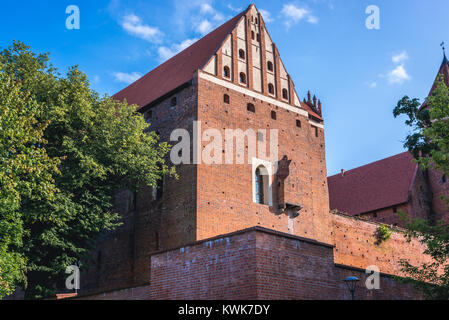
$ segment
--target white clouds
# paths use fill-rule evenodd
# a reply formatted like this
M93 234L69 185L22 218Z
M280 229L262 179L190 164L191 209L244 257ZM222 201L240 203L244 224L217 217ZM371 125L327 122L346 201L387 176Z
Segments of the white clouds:
M174 44L169 47L160 47L158 50L159 58L160 62L166 61L175 55L188 47L197 41L199 39L193 38L195 39L187 39L182 42L178 44Z
M215 11L210 4L206 3L202 3L201 5L200 3L200 12L203 13L214 13Z
M275 20L272 17L270 12L266 10L262 9L259 9L259 11L262 16L264 21L267 23L273 22Z
M139 79L142 75L141 74L137 72L129 73L116 72L113 74L116 81L123 82L129 84L134 82Z
M228 4L227 7L232 11L239 13L244 10L242 9L244 8L238 7L236 8L234 7L230 4Z
M284 4L281 13L284 16L285 20L285 24L288 28L289 27L293 24L295 24L304 19L308 22L314 24L318 23L318 18L312 15L310 11L310 10L307 9L303 7L298 7L293 4Z
M157 43L161 41L163 34L157 27L152 27L148 25L142 23L141 19L137 16L133 14L125 16L122 21L121 25L126 32L132 35L143 39L147 41Z
M376 88L377 86L377 82L373 81L369 82L367 82L366 85L370 88Z
M392 61L395 63L400 63L408 59L408 55L406 51L403 51L402 53L395 55L392 56Z
M396 64L397 64L392 70L385 75L383 75L387 80L390 85L398 84L402 84L406 81L410 80L411 76L408 74L404 64L404 61L408 59L408 55L406 51L402 51L401 53L393 55L390 59Z
M405 69L403 63L395 68L386 75L389 84L401 84L408 80L412 78L410 77Z
M201 34L202 35L204 35L212 31L213 27L212 23L209 20L205 19L201 21L200 21L198 25L196 27L195 31Z

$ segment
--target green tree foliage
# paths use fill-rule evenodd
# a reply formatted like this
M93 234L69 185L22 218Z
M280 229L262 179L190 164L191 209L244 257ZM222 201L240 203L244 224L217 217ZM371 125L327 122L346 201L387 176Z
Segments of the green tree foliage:
M65 268L81 260L83 266L89 266L88 253L93 248L100 233L117 227L120 223L120 216L113 211L114 195L120 190L130 190L136 193L141 185L154 186L163 175L175 175L174 169L167 166L164 159L169 151L169 145L160 142L156 133L144 133L148 126L136 108L108 97L101 97L89 87L87 77L76 67L70 68L65 77L60 76L49 62L47 54L34 54L31 49L18 41L0 53L0 62L4 66L1 71L19 82L40 108L37 124L45 124L42 147L51 159L60 159L59 173L52 175L57 192L52 197L40 198L29 198L20 203L20 218L23 228L23 245L17 250L27 261L27 298L41 298L54 295L56 283L64 284Z
M416 99L412 100L406 97L399 101L397 106L394 110L394 116L405 115L409 118L405 123L412 128L413 132L407 136L405 145L414 155L419 166L424 169L429 168L435 169L444 174L449 175L449 90L444 81L443 75L439 75L431 96L427 98L426 103L427 107L420 110L420 102ZM421 219L412 219L403 215L403 219L407 220L407 231L406 235L408 239L417 238L426 248L425 253L432 257L432 262L417 266L412 264L408 261L402 260L402 269L410 277L402 281L413 283L428 299L449 299L449 227L441 222L434 223Z
M44 201L53 199L56 190L54 186L53 175L58 172L57 167L59 163L58 158L50 159L42 145L46 143L43 136L48 122L38 123L37 119L41 114L40 107L28 92L23 89L21 82L14 79L4 72L0 72L0 298L13 292L17 284L25 280L24 274L26 269L25 258L22 250L24 233L21 203L25 201ZM4 65L0 64L1 71Z

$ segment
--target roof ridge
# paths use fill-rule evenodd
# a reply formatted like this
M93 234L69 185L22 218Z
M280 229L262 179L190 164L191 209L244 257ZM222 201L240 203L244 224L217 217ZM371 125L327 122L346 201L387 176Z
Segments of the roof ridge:
M349 172L363 168L381 162L392 159L393 158L398 157L405 154L410 153L409 151L405 151L398 154L393 155L382 159L359 166L348 170L345 170L345 174L347 174ZM337 176L341 176L341 173L338 173L327 177L330 178Z
M120 100L127 98L129 104L136 104L142 108L192 79L196 70L200 69L207 63L223 42L232 31L240 20L248 11L252 5L232 18L228 20L192 44L169 59L148 72L140 78L113 95L113 98ZM148 88L153 88L149 92Z

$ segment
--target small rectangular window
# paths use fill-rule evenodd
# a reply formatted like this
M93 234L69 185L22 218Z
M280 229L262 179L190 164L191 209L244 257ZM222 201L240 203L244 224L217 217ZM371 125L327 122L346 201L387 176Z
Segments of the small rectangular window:
M301 128L301 121L300 120L296 120L296 126L299 128Z
M274 121L275 120L277 119L277 115L275 111L271 111L271 117Z

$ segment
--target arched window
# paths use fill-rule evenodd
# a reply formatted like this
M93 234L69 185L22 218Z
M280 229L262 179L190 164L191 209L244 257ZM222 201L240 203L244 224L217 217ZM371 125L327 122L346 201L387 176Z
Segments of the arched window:
M267 64L267 68L269 71L273 71L273 63L270 61L268 61Z
M224 97L224 103L229 104L230 103L230 99L229 95L225 94Z
M239 52L239 58L245 60L245 51L242 49L240 49Z
M288 93L287 89L283 89L282 91L282 95L283 99L288 100Z
M228 66L225 66L223 69L223 76L227 78L231 77L230 76L230 70Z
M258 24L258 18L256 16L255 20L255 24Z
M177 104L177 98L175 97L174 96L171 100L171 106L176 106Z
M257 35L257 42L260 42L261 40L259 32Z
M240 74L240 83L245 84L246 84L246 74L242 72Z
M274 85L271 83L269 83L268 86L268 90L269 94L274 94Z
M254 31L251 31L251 37L253 41L255 39L255 35Z
M255 106L253 104L249 103L247 105L247 111L254 113L255 113Z
M268 188L268 173L267 169L263 166L259 166L256 170L255 175L255 199L256 203L265 205L269 203Z

